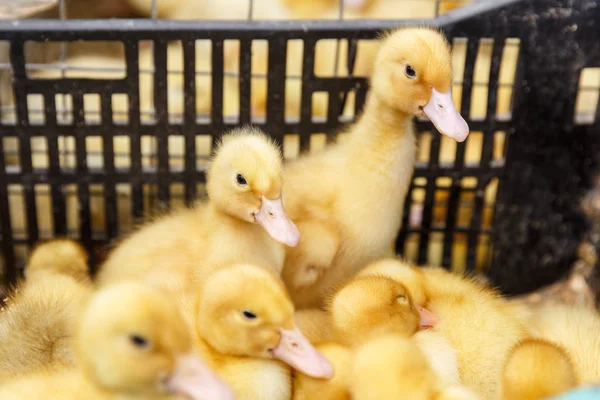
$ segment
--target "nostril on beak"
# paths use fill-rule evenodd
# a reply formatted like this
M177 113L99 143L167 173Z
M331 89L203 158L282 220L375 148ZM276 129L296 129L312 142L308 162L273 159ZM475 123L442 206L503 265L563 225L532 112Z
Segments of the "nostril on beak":
M269 211L268 214L270 218L275 218L275 213L274 213L271 211Z
M443 104L440 104L438 105L440 109L444 109L444 108Z

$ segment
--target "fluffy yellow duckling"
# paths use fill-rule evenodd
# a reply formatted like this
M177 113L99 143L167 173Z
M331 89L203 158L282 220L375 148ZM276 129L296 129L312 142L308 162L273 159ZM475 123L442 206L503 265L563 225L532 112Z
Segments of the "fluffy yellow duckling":
M510 353L502 374L502 391L501 400L540 400L550 398L565 392L577 386L578 381L574 365L570 357L564 349L554 343L539 339L527 339L516 345Z
M363 276L374 275L383 275L402 283L408 288L418 306L425 306L439 319L433 330L445 336L457 353L460 377L462 383L485 399L497 399L499 394L499 379L505 360L513 346L520 341L529 337L530 331L513 305L509 304L494 291L458 274L454 274L440 268L418 268L396 259L383 259L369 265L359 274Z
M427 310L415 306L408 290L401 284L389 278L381 276L366 276L353 279L343 287L333 296L327 315L329 320L325 320L318 314L301 311L300 315L305 314L303 322L309 322L309 327L313 326L310 317L316 317L317 321L331 325L331 333L325 339L316 337L315 343L324 343L317 347L329 360L334 365L334 378L328 381L317 379L301 374L296 374L294 382L294 399L298 400L315 398L338 399L350 399L347 385L350 372L348 360L356 348L365 342L380 336L394 334L403 337L413 337L417 346L427 345L437 352L433 354L428 352L427 358L431 358L430 363L439 371L438 364L443 366L440 380L447 382L448 370L454 369L456 375L449 380L454 384L457 380L456 356L448 344L434 338L437 334L425 331L417 333L421 327L436 325L435 321Z
M44 371L9 383L0 388L0 397L4 400L30 399L34 398L103 400L112 399L161 399L232 400L234 394L192 351L192 343L184 321L176 307L166 295L154 289L130 282L125 282L103 289L93 296L79 320L75 339L76 367L54 372Z
M92 289L88 271L86 251L73 241L61 239L42 244L37 246L32 253L25 271L26 281L21 282L9 297L6 307L0 313L0 383L13 376L19 376L43 368L50 368L73 364L71 346L75 322L83 303L88 297Z
M180 210L148 224L121 242L112 252L99 271L98 283L102 285L124 279L143 279L161 286L172 285L177 288L204 281L213 272L221 268L235 263L246 262L263 267L279 276L284 260L284 245L293 246L298 242L299 232L284 210L281 197L282 185L282 165L280 152L270 139L260 131L249 129L241 129L223 137L207 174L207 192L210 200L192 209Z
M235 390L238 399L289 399L291 395L291 367L307 375L320 378L330 378L332 374L331 364L310 343L295 326L293 305L281 280L268 271L252 265L240 264L216 272L209 277L198 295L185 304L186 315L195 328L198 348L205 359L210 360L215 369Z
M439 382L438 377L431 369L426 358L412 341L397 335L385 335L368 342L358 348L353 360L349 381L350 392L353 400L407 399L416 400L476 400L478 397L466 389L459 386L447 387Z
M597 311L578 306L572 306L561 304L549 304L531 314L530 322L535 336L551 341L561 346L568 352L575 367L578 379L584 384L597 384L600 380L600 316Z
M287 165L283 176L286 182L285 203L287 210L303 235L298 246L287 251L283 277L296 305L302 308L320 305L331 288L352 276L364 265L390 253L401 224L404 200L414 167L416 147L412 116L427 115L441 132L459 141L464 141L469 133L469 128L454 106L451 93L452 79L450 48L443 35L434 30L425 28L405 28L387 36L377 56L375 70L371 79L371 89L364 112L357 123L348 129L348 138L320 154L307 155Z

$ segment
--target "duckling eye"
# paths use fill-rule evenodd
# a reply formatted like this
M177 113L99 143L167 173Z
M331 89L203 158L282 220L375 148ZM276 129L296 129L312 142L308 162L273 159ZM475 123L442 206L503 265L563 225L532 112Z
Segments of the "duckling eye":
M396 301L400 304L407 304L408 300L406 296L402 295L399 295L396 299Z
M405 68L405 73L407 77L411 79L415 79L417 74L415 70L412 66L408 65Z
M145 338L141 336L133 334L133 335L128 336L132 344L139 348L147 348L149 345L149 341Z
M248 184L245 178L242 174L237 174L236 177L236 182L239 186L243 186L243 187L248 185Z
M249 320L253 320L257 318L256 314L255 314L249 311L245 310L242 313L245 318Z

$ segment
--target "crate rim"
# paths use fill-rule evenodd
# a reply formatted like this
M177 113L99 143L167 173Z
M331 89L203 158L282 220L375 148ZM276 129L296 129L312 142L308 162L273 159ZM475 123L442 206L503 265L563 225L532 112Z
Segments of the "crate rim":
M277 20L233 21L197 20L199 21L136 19L75 19L71 20L49 19L33 19L0 21L0 40L10 40L18 37L27 40L45 40L42 34L55 33L52 40L81 41L80 32L86 32L102 34L108 32L115 34L129 32L141 34L152 32L175 33L196 33L210 31L211 34L225 34L229 32L261 34L266 37L281 33L308 32L329 36L348 32L349 28L361 31L380 31L405 26L427 26L443 28L470 18L515 4L521 3L527 0L480 0L432 19L366 20L355 19L347 20L305 20L283 21ZM80 36L76 38L71 31L75 31ZM107 40L90 38L85 40Z

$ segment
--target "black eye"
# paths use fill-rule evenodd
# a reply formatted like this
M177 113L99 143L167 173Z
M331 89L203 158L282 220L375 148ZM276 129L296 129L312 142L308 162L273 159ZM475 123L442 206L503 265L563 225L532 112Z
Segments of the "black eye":
M414 79L416 76L416 72L414 68L412 66L408 65L405 68L405 72L406 76L412 79Z
M242 313L246 319L253 320L257 318L256 314L253 313L249 311L245 310Z
M242 174L237 174L236 177L236 181L238 185L243 186L247 186L248 183L247 182L245 178Z
M149 341L143 337L135 334L129 336L130 341L137 347L141 348L145 348L149 346Z

